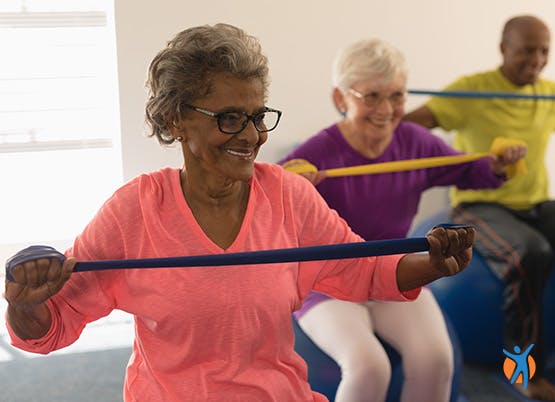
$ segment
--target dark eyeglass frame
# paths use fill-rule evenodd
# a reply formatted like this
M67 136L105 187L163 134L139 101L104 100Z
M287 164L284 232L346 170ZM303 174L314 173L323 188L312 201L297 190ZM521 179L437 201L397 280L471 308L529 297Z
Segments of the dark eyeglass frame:
M259 111L250 115L241 111L232 111L214 112L206 109L200 108L190 104L183 103L182 106L195 111L216 119L217 121L218 128L222 133L232 135L238 134L245 129L250 121L252 121L255 128L259 133L268 132L274 130L278 126L282 113L280 110L266 107ZM242 115L246 117L241 128L235 131L227 131L222 128L221 117L231 113ZM262 129L258 127L256 118L262 114L266 113L269 112L273 112L277 113L277 117L275 125L271 128L267 129L267 128Z

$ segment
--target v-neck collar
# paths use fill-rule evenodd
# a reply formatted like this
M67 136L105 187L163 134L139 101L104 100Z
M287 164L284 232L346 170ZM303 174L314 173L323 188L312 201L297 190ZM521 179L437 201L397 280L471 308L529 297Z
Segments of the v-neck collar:
M189 224L189 228L197 238L210 252L217 253L222 253L243 251L247 235L250 231L251 222L254 211L254 204L255 194L257 190L257 182L255 178L256 172L256 168L248 184L250 188L246 211L239 231L236 237L228 248L224 249L218 245L206 234L197 221L184 196L181 186L180 173L180 169L176 169L172 177L172 186L174 189L175 203L184 215L186 220Z

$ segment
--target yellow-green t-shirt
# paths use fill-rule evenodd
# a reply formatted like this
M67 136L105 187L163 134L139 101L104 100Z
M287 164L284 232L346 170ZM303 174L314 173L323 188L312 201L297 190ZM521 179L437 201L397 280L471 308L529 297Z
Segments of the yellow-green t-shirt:
M446 131L455 130L454 147L465 152L488 152L494 137L499 136L523 140L529 145L526 158L527 174L510 179L498 189L476 190L451 189L451 201L454 206L462 202L475 202L480 201L500 203L514 209L527 209L538 203L548 199L548 180L545 156L550 135L555 131L555 100L525 99L432 97L427 105L433 113L439 125ZM555 95L555 82L539 79L535 84L516 86L503 76L501 70L497 69L460 78L444 89L448 91L472 91L505 92L524 94Z

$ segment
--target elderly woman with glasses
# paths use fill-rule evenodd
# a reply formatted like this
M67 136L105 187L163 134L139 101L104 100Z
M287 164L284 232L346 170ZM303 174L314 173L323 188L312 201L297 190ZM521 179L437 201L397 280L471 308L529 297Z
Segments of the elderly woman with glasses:
M15 264L6 283L7 319L12 343L21 349L44 354L75 342L86 325L118 308L135 316L135 339L124 386L124 401L195 401L325 401L325 397L311 390L307 380L306 365L295 352L291 316L312 289L352 301L374 299L399 300L415 299L422 285L434 279L459 272L469 263L474 232L473 228L437 228L428 235L430 254L413 254L326 261L171 269L151 269L72 272L77 261L127 259L232 253L363 241L327 205L308 181L273 164L255 163L257 153L279 121L280 112L266 106L268 87L268 65L257 40L236 27L221 24L191 28L179 33L151 62L148 81L150 94L145 111L154 136L164 144L180 142L185 164L181 169L167 168L133 179L115 192L65 253L67 259L38 258Z
M341 368L342 376L336 395L336 402L385 401L392 369L388 357L377 336L381 337L397 350L402 358L404 381L401 399L405 402L444 402L449 400L453 371L453 352L443 316L431 292L425 288L416 300L410 303L376 302L353 303L335 299L318 292L311 293L295 316L301 328L319 347L336 361ZM404 113L407 76L406 62L399 51L381 39L360 40L339 52L333 71L333 100L343 119L322 130L295 149L280 162L287 166L308 161L320 171L327 169L420 158L453 155L458 153L427 130L417 125L400 121ZM331 208L335 209L357 234L368 240L399 238L406 236L417 210L422 193L431 187L453 185L463 188L494 188L504 183L506 166L523 157L526 151L523 146L508 147L502 156L479 160L461 165L401 172L325 179L324 172L303 174L312 182Z

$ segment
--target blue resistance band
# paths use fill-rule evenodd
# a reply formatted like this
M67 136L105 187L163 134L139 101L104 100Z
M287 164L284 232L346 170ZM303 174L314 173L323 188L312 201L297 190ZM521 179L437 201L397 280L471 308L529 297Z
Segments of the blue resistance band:
M195 267L266 264L289 262L330 260L409 253L429 251L429 241L424 237L373 241L304 247L221 254L141 259L88 261L77 262L73 272L97 271L113 269ZM22 250L6 261L6 278L14 283L12 272L15 266L29 261L47 258L56 258L63 262L66 257L61 253L49 246L35 245ZM448 224L442 224L435 227L454 228L468 228L468 225Z
M236 265L281 263L288 262L342 259L426 251L430 248L426 238L409 238L402 239L336 244L330 245L245 252L221 254L141 259L85 261L77 262L73 272L79 272L118 269L147 268L198 267ZM57 258L61 261L65 261L65 256L49 246L32 246L21 251L6 262L6 276L8 280L14 281L11 272L15 266L28 261L44 258Z
M555 94L525 94L515 93L493 92L457 91L440 91L418 90L413 89L406 91L410 94L417 95L430 95L442 97L472 98L495 98L518 99L550 100L555 100Z

